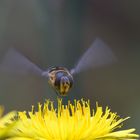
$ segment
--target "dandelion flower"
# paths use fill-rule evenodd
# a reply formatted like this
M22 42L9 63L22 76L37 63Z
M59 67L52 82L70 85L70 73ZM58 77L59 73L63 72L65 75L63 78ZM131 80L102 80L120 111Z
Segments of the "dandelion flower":
M108 107L107 106L104 112L101 106L96 105L96 110L91 110L90 107L89 101L80 100L76 101L76 99L73 104L69 101L67 105L63 105L61 99L58 99L58 108L56 109L51 101L47 100L44 104L44 105L39 104L38 107L38 111L35 111L33 106L31 111L27 113L25 112L19 112L19 121L13 131L13 138L12 136L10 140L96 140L94 139L103 140L116 140L118 139L123 140L134 139L138 138L138 135L133 133L136 129L120 130L115 131L115 129L122 127L122 122L129 118L125 118L123 119L118 117L117 113L112 113Z
M1 105L0 108L0 140L3 139L7 138L8 137L9 137L10 132L12 129L14 125L14 121L12 120L16 114L16 112L13 112L15 111L9 113L6 115L2 117L2 116L4 109Z

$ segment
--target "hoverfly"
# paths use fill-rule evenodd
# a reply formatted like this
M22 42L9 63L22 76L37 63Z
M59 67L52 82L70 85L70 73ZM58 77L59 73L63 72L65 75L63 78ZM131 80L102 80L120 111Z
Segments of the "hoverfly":
M78 62L75 67L70 70L67 69L67 68L59 66L55 67L49 68L46 70L45 71L41 69L35 64L33 63L24 56L14 49L13 48L9 49L5 56L5 57L1 66L5 67L7 70L7 68L11 71L17 72L23 74L32 73L37 74L43 77L47 78L48 82L51 86L56 92L57 94L62 96L66 96L71 88L72 88L74 80L73 81L73 77L76 73L77 74L82 71L86 70L90 68L94 68L109 64L113 63L116 61L116 57L113 54L111 50L104 42L99 39L96 39L93 43L82 56Z

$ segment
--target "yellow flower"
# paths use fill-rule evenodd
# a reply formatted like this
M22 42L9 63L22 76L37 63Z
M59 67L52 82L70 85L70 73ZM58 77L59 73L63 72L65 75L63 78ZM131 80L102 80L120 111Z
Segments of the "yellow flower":
M0 108L0 139L5 139L3 138L9 137L10 132L12 129L14 125L15 124L13 120L12 120L16 114L16 112L13 112L15 111L9 113L6 115L2 117L2 116L4 109L1 105Z
M123 140L134 139L138 138L138 135L133 133L136 129L121 130L115 131L116 128L120 128L122 126L122 122L129 118L120 119L115 112L113 114L107 106L104 112L103 111L102 107L96 106L96 112L95 110L91 110L90 107L89 101L83 101L85 100L77 101L75 100L73 105L70 101L69 101L67 105L63 105L61 99L58 99L58 107L56 110L54 107L53 102L52 102L48 100L44 103L44 105L39 104L38 107L38 111L35 111L33 106L32 111L27 114L25 113L27 112L19 112L19 121L13 131L13 138L12 136L10 140L93 140L97 139L102 140L114 140L118 139Z

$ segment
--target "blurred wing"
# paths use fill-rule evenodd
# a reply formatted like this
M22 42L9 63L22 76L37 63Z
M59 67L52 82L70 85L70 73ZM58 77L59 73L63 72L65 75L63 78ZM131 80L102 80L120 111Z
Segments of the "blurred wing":
M24 75L29 74L36 74L40 75L42 74L42 70L37 66L29 60L24 56L18 52L13 48L9 49L4 58L1 64L0 65L0 70L5 71L3 72L7 72L11 74L18 74L22 75L26 74Z
M91 46L83 55L77 64L76 67L71 70L71 73L74 74L75 74L88 69L90 68L94 68L109 64L113 63L117 60L115 56L113 54L109 47L102 41L100 39L96 39Z

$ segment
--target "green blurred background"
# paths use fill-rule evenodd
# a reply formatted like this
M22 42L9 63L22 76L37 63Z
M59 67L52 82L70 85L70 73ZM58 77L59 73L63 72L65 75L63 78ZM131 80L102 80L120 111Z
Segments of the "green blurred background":
M75 76L75 83L74 87L69 94L64 100L78 99L82 98L91 100L91 104L95 106L95 102L98 101L101 106L109 106L113 112L117 112L122 117L131 116L131 119L126 122L127 127L135 127L139 133L140 131L140 108L140 46L140 0L68 0L0 0L0 59L1 61L8 48L14 47L44 70L51 66L60 65L72 68L79 58L90 45L97 36L108 44L118 59L118 63L116 64L85 72ZM37 102L43 102L48 99L56 100L57 97L53 90L49 87L46 80L36 76L19 76L0 73L0 104L4 105L6 112L13 110L25 110L30 109L32 104L37 104Z

